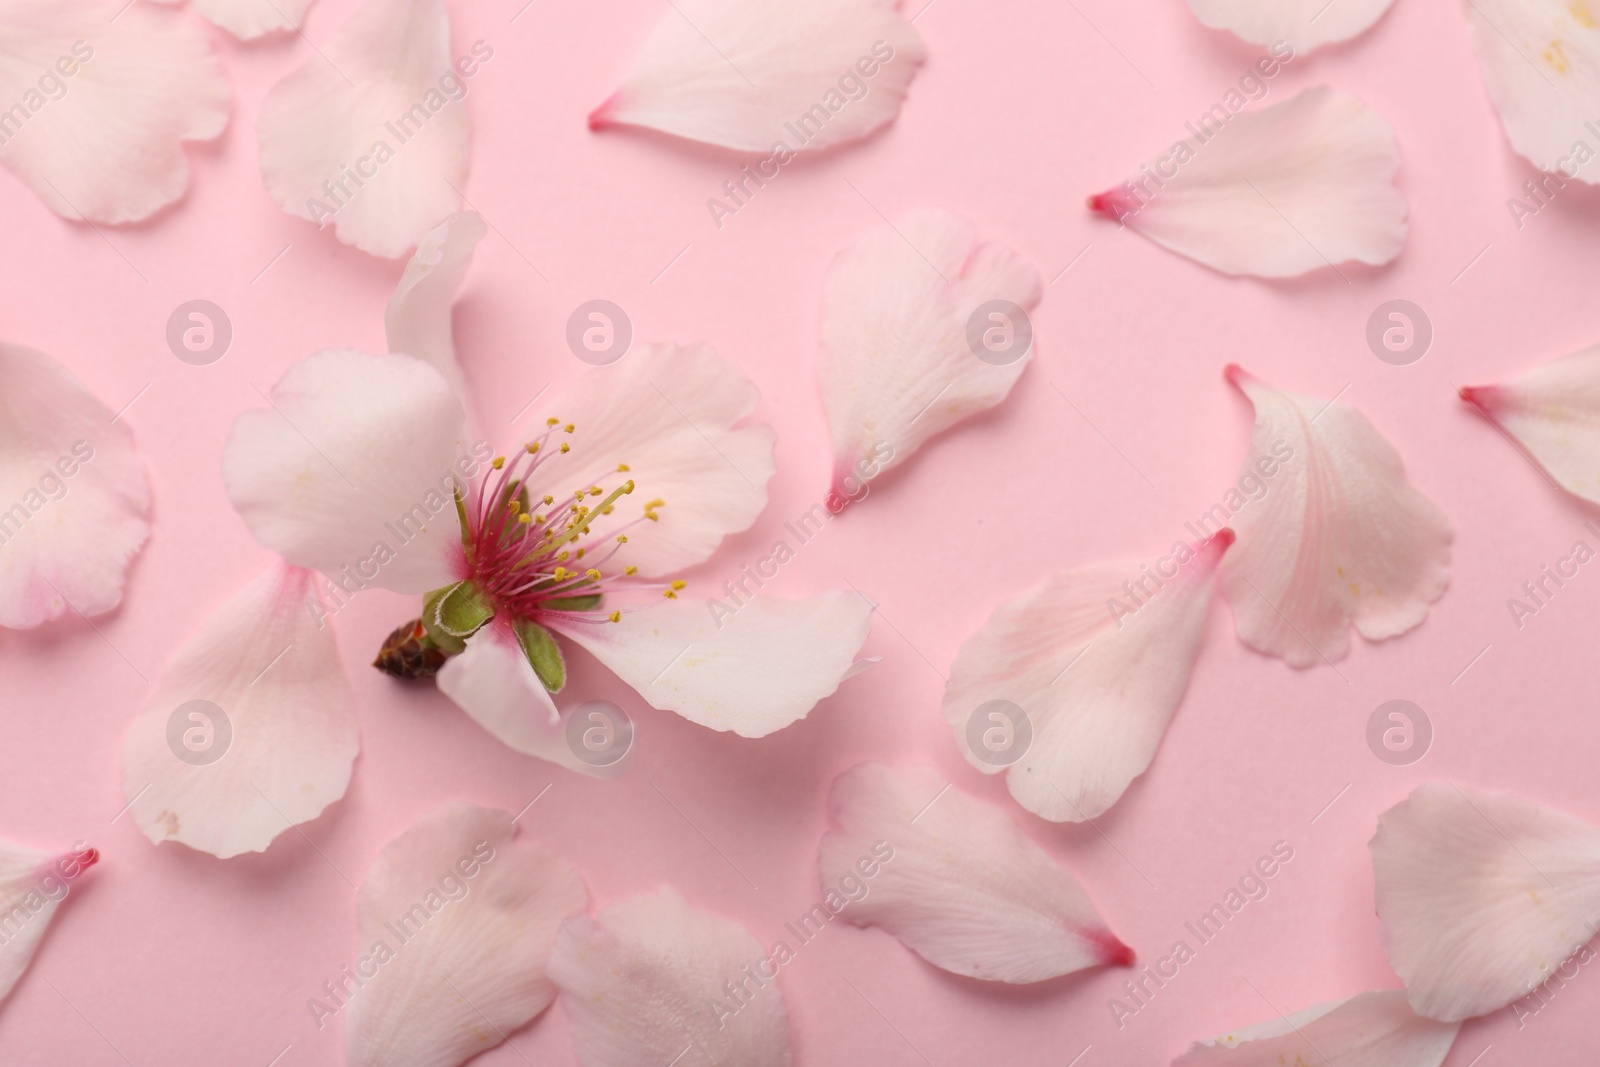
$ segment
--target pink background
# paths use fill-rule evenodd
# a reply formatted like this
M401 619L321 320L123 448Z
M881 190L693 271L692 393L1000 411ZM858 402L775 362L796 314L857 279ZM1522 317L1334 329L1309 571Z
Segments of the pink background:
M226 502L217 468L227 429L291 363L324 346L383 350L382 311L402 268L352 250L275 208L258 177L254 117L267 88L314 52L297 37L247 47L214 35L236 93L232 124L220 142L194 149L191 194L152 224L97 232L59 219L8 173L0 177L2 337L52 352L127 416L154 482L154 530L116 615L0 636L6 739L0 751L0 835L52 849L83 838L102 850L0 1015L0 1059L16 1064L341 1064L341 1026L313 1027L306 999L356 955L354 892L382 844L444 801L467 799L516 811L550 785L519 826L576 863L599 904L669 883L769 943L816 898L815 852L830 778L862 759L923 761L1006 810L1086 884L1115 931L1152 963L1277 840L1296 850L1264 901L1250 905L1120 1032L1106 1007L1128 972L1103 969L1024 989L990 986L940 973L881 932L833 925L782 972L798 1064L1053 1063L1163 1064L1197 1038L1366 989L1398 986L1380 948L1366 845L1379 813L1427 778L1514 789L1600 822L1593 687L1600 563L1592 563L1519 631L1505 601L1582 537L1586 515L1454 396L1455 386L1493 380L1594 342L1600 194L1573 186L1518 231L1504 203L1534 171L1511 153L1483 89L1459 3L1403 0L1364 38L1293 62L1271 85L1270 102L1322 81L1357 92L1395 125L1412 230L1397 263L1275 284L1221 277L1086 212L1082 197L1123 179L1226 91L1262 50L1201 27L1179 0L1011 0L938 0L916 21L931 54L895 126L867 143L793 165L718 232L704 206L742 159L648 135L588 132L583 116L613 89L662 5L656 0L585 4L488 0L453 4L454 53L483 38L497 53L472 84L472 203L492 222L456 311L457 340L487 428L498 433L537 392L583 372L562 341L568 313L596 296L626 307L639 340L707 340L753 376L780 444L770 509L694 578L707 590L759 556L825 489L831 461L815 381L820 286L830 257L882 221L919 206L948 207L1025 253L1052 282L1035 315L1039 357L1003 408L940 439L803 549L771 588L794 597L854 582L881 604L867 651L885 660L791 728L759 742L713 733L652 709L579 654L563 707L587 697L618 701L638 723L637 764L620 782L591 781L504 749L430 688L404 689L364 665L412 605L381 591L363 595L333 623L358 697L364 746L346 799L263 854L227 861L146 840L120 811L120 737L164 662L203 616L270 563ZM987 612L1055 570L1110 558L1154 558L1231 485L1244 456L1250 410L1221 376L1231 360L1278 384L1357 405L1397 445L1415 482L1457 525L1452 587L1419 630L1303 673L1241 647L1220 599L1187 698L1150 770L1096 826L1047 825L962 761L938 712L943 670ZM1600 1010L1600 979L1584 974L1520 1031L1507 1010L1464 1026L1451 1065L1575 1062ZM1420 703L1437 730L1431 753L1409 769L1381 764L1363 740L1368 714L1393 697ZM1412 367L1381 364L1363 341L1368 314L1395 296L1423 305L1437 330L1431 353ZM237 331L231 352L207 368L181 364L163 342L171 309L200 296L225 307ZM560 1003L481 1064L575 1063ZM305 33L325 40L359 0L319 0Z

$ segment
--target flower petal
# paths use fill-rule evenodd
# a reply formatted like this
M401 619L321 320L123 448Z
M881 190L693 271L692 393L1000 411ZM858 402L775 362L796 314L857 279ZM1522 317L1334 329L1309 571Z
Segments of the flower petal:
M1273 55L1292 59L1297 54L1310 52L1323 45L1347 40L1365 32L1388 10L1394 0L1341 0L1336 4L1329 4L1328 0L1188 0L1191 10L1208 28L1229 30L1242 39L1265 46L1273 46Z
M707 559L727 535L749 529L767 503L766 485L775 471L772 430L764 424L734 428L754 410L760 395L744 373L703 344L645 346L614 364L590 370L559 397L541 401L530 424L529 441L544 433L548 419L576 427L572 434L555 434L572 452L543 463L528 483L530 492L568 500L574 491L598 484L610 490L624 481L617 467L625 464L638 492L618 502L618 523L636 519L640 501L665 500L658 520L641 528L612 560L615 568L636 564L644 576L667 576Z
M973 227L946 212L926 211L913 214L898 227L879 228L833 262L825 284L821 380L835 454L834 491L849 495L846 477L862 481L901 463L937 433L1004 400L1031 357L1032 323L1011 321L1015 312L985 307L1000 300L1026 312L1041 299L1041 279L1032 265L1000 244L977 245ZM1003 355L980 358L970 338L976 318L980 337L991 327L1007 331Z
M836 778L829 808L840 829L828 833L821 842L819 866L825 894L850 875L869 880L869 894L842 907L842 914L856 926L880 926L938 968L975 978L1014 983L1035 982L1095 966L1131 964L1134 953L1111 933L1076 879L1028 839L1007 815L955 789L930 768L863 763Z
M607 905L596 917L578 916L562 924L550 962L550 974L561 990L580 1067L627 1067L672 1063L679 1067L787 1067L791 1062L788 1020L783 994L774 980L744 977L768 959L760 943L739 924L693 909L676 890L668 886L655 893ZM725 984L744 983L739 999L731 998Z
M1299 668L1340 659L1348 652L1350 625L1371 641L1399 635L1420 624L1448 584L1452 529L1442 511L1407 482L1399 454L1360 412L1346 405L1276 389L1234 366L1227 376L1251 401L1257 411L1245 473L1273 479L1265 496L1238 511L1231 520L1239 540L1222 565L1222 581L1242 642Z
M563 919L582 912L588 900L580 875L561 857L536 844L514 845L515 826L509 813L457 802L426 815L382 849L361 888L358 974L375 971L349 998L345 1027L347 1064L351 1067L453 1067L496 1045L547 1008L557 992L546 972L552 947Z
M1600 830L1581 819L1509 794L1465 790L1448 783L1426 783L1381 816L1370 849L1386 955L1406 987L1413 1009L1431 1018L1455 1021L1496 1011L1527 994L1593 937L1600 920Z
M204 30L179 13L115 0L89 0L66 5L52 0L9 0L0 11L0 84L8 110L0 113L0 159L62 217L123 224L144 219L183 196L190 174L183 141L215 139L227 125L230 91ZM53 99L43 93L52 78L63 90Z
M1591 137L1585 125L1600 115L1600 23L1587 3L1550 0L1469 0L1463 8L1488 91L1514 150L1542 170L1594 184L1600 181L1592 168L1583 169L1593 150L1577 146Z
M1600 504L1600 344L1556 360L1500 385L1462 388L1461 396L1503 429L1564 488L1581 498Z
M372 356L352 351L324 350L291 367L272 390L272 411L248 411L237 418L224 451L223 474L228 496L257 539L298 566L319 569L350 591L370 583L402 593L423 593L453 581L461 557L459 525L452 496L455 486L472 481L487 455L485 448L466 449L465 413L444 379L431 366L407 356Z
M439 82L453 75L448 18L444 0L369 0L310 60L275 85L263 103L258 129L264 179L269 194L289 213L324 226L331 219L339 240L379 257L396 258L418 243L439 221L457 211L468 164L469 120L464 101L446 95Z
M5 920L0 926L0 1002L7 997L30 963L59 905L71 891L72 883L100 858L95 849L76 846L69 852L55 855L0 840L0 914Z
M1051 821L1082 821L1103 814L1148 766L1182 698L1205 631L1214 573L1234 534L1226 529L1203 544L1177 544L1152 567L1104 566L1054 575L1044 586L999 608L959 652L944 699L944 713L967 760L987 774L1007 770L1010 792L1025 808ZM1002 712L984 713L992 701L1006 701L1026 715L1026 725L1013 722ZM983 750L991 729L1006 731L1002 744Z
M280 562L215 611L166 666L123 742L123 790L137 825L153 843L172 840L222 858L264 850L281 832L314 818L345 793L360 743L353 697L331 631L323 625L311 573Z
M1459 1023L1444 1023L1416 1016L1410 1008L1402 991L1372 991L1232 1031L1228 1035L1192 1044L1188 1052L1174 1060L1171 1067L1282 1067L1286 1064L1338 1063L1343 1067L1439 1067L1448 1054L1459 1029Z
M131 432L62 365L40 351L0 343L0 381L6 383L0 405L0 627L29 628L51 620L74 608L88 617L109 612L121 603L126 570L148 535L149 486L143 463L135 452Z
M240 40L254 40L268 34L298 30L314 0L190 0L190 6L196 13ZM158 0L158 2L170 3L176 0Z
M736 610L719 601L673 600L623 613L618 624L598 624L552 618L550 626L589 651L655 708L673 711L702 726L747 737L762 737L805 717L817 703L834 692L853 667L855 656L870 633L871 606L855 592L833 591L813 598L793 600L764 596L746 602Z
M466 212L450 217L424 237L409 263L387 308L385 320L389 352L407 354L429 363L448 380L464 408L470 408L470 394L455 355L452 331L452 311L458 290L472 261L474 249L488 231L481 214Z
M588 118L592 129L632 125L745 152L815 149L863 138L893 120L926 51L920 38L890 0L826 0L798 5L779 0L677 0L654 27L622 87Z
M1401 160L1391 125L1353 95L1320 85L1265 109L1234 114L1181 143L1182 151L1175 150L1147 164L1138 179L1090 198L1091 209L1120 220L1162 246L1227 274L1288 277L1353 260L1371 265L1387 263L1400 253L1406 233L1406 203L1394 182Z

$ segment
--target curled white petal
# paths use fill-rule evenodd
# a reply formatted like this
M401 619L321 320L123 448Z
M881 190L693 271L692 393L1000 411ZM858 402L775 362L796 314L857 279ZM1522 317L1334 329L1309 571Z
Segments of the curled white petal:
M1229 30L1242 39L1265 46L1273 46L1273 55L1307 53L1323 45L1350 39L1366 31L1388 10L1394 0L1338 0L1337 4L1324 0L1188 0L1189 6L1202 23L1212 28Z
M823 891L840 900L837 913L858 926L880 926L934 965L957 974L994 981L1030 983L1104 964L1131 964L1133 952L1112 934L1077 880L1027 838L1006 814L955 789L930 768L863 763L836 778L829 807L838 828L822 838L819 861ZM823 912L834 911L833 901L824 899Z
M1263 109L1225 114L1147 165L1135 180L1090 198L1092 209L1120 220L1162 246L1225 273L1277 277L1294 276L1349 261L1379 266L1399 256L1406 232L1406 203L1394 181L1400 165L1399 151L1391 125L1353 95L1320 85Z
M1399 454L1359 411L1345 404L1277 389L1232 366L1227 376L1254 404L1256 416L1245 474L1268 487L1261 499L1244 503L1231 521L1239 540L1223 561L1221 579L1242 642L1299 668L1340 659L1348 652L1351 625L1368 640L1383 640L1419 626L1448 585L1452 529L1441 510L1407 481Z
M1289 1064L1335 1063L1352 1067L1440 1067L1452 1047L1460 1025L1419 1017L1410 1009L1403 991L1375 991L1313 1007L1193 1044L1188 1052L1174 1060L1171 1067L1282 1067Z
M470 394L455 355L452 328L452 313L456 295L472 260L474 249L488 231L481 214L466 212L450 217L424 237L407 266L386 311L385 322L389 352L409 355L429 363L448 380L465 409L470 409Z
M279 563L212 613L165 667L123 741L122 788L136 824L153 843L172 840L222 858L263 850L282 832L314 818L345 793L360 743L353 697L331 630L320 616L311 572Z
M1404 983L1413 1009L1432 1018L1453 1022L1495 1011L1526 995L1549 978L1574 952L1582 953L1600 925L1600 827L1514 795L1464 789L1449 783L1426 783L1382 816L1370 845L1378 911L1388 961Z
M33 627L74 610L91 617L109 612L121 603L127 567L148 536L149 484L143 464L135 451L131 432L62 365L44 353L0 343L0 514L0 627Z
M879 227L834 261L825 283L821 379L834 450L833 492L853 497L859 484L908 459L927 439L1003 401L1032 356L1032 325L1026 314L1041 298L1041 279L1032 264L1001 244L977 244L973 227L946 212L918 211L896 227Z
M0 1002L8 996L30 963L61 902L73 891L74 882L100 858L95 849L78 846L65 853L53 854L0 840Z
M1026 809L1053 821L1083 821L1106 812L1149 764L1181 700L1204 635L1214 573L1234 533L1226 529L1203 544L1178 544L1152 568L1109 565L1055 575L1042 587L1000 607L959 652L943 699L945 715L968 762L988 774L1006 770L1009 790ZM1009 707L994 711L996 700Z
M1552 362L1502 384L1463 388L1460 395L1503 429L1566 490L1591 502L1600 503L1600 344Z

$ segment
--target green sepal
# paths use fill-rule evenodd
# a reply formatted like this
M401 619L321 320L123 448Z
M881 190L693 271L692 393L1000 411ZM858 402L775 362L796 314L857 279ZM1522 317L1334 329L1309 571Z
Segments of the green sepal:
M566 674L564 660L558 644L551 633L538 623L523 618L513 622L513 628L528 662L548 692L557 693L564 687Z
M470 523L466 508L465 502L459 487L453 490L454 501L460 527L463 548L470 560L472 556L473 541ZM424 619L428 613L424 612Z
M464 580L429 594L425 602L424 626L432 636L440 633L451 638L464 639L475 633L494 616L494 608L487 596L471 580Z

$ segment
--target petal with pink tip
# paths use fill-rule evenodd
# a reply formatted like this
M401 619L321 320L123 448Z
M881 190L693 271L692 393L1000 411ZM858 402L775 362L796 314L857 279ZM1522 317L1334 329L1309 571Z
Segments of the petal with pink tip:
M66 367L45 354L19 346L0 344L0 540L0 627L31 628L74 610L90 617L114 610L121 603L127 567L148 536L149 484L130 432Z
M1591 124L1600 114L1600 12L1587 0L1466 0L1463 9L1488 92L1497 110L1513 149L1543 171L1593 184L1600 183L1600 175L1588 163L1593 156Z
M280 562L216 610L167 664L124 739L122 754L123 790L136 823L152 842L175 841L222 858L265 850L282 832L315 818L345 793L360 742L352 692L309 572Z
M1600 344L1551 362L1500 385L1462 388L1461 396L1503 429L1566 490L1591 502L1600 503Z
M448 380L464 408L470 409L470 394L455 355L452 328L452 313L456 295L470 265L474 249L488 231L482 216L474 212L463 212L448 219L424 237L407 266L386 311L385 322L389 352L409 355L429 363Z
M919 35L896 10L894 0L819 0L799 5L780 0L676 0L651 32L622 87L588 118L591 129L632 125L746 152L778 153L817 149L862 138L892 121L926 53Z
M539 844L514 844L515 825L510 813L457 802L426 815L382 849L360 890L357 973L376 972L350 996L345 1023L346 1062L352 1067L453 1067L497 1045L548 1007L557 992L546 972L560 923L584 910L588 896L575 868Z
M288 213L325 226L331 221L339 240L378 257L399 258L458 208L468 166L469 118L464 98L447 91L447 85L460 85L452 64L448 15L444 0L370 0L305 64L276 84L263 102L258 128L262 168L267 191Z
M929 767L863 763L839 776L831 789L830 811L839 828L823 837L818 860L825 902L812 912L824 923L832 912L859 926L879 926L940 969L975 978L1012 983L1034 983L1094 966L1132 964L1133 952L1112 934L1078 881L1021 832L1008 815L955 789ZM866 896L851 900L845 890L856 881L867 884Z
M908 459L929 438L1003 401L1032 356L1032 326L1025 315L1041 298L1041 280L1034 267L1009 248L996 243L978 245L971 225L943 211L915 212L898 227L881 227L835 259L826 280L820 374L834 450L834 493L855 496L849 477L859 484Z
M1392 637L1419 626L1448 584L1452 529L1441 510L1407 481L1399 454L1360 412L1346 404L1279 390L1231 365L1227 376L1249 399L1257 412L1244 473L1267 488L1260 500L1241 499L1231 521L1239 541L1223 562L1221 579L1242 642L1297 667L1338 660L1348 653L1350 625L1370 641Z
M0 935L0 1002L8 996L30 963L59 905L71 892L75 881L100 858L95 849L77 846L69 852L54 855L0 840Z
M1108 565L1057 574L1043 586L999 608L958 653L944 697L944 713L968 762L986 773L1006 772L1010 793L1029 811L1056 822L1089 820L1109 809L1148 766L1183 696L1204 635L1215 571L1234 534L1226 529L1204 543L1176 545L1151 565Z
M1406 233L1406 203L1394 180L1400 165L1399 151L1391 125L1352 94L1319 85L1278 104L1217 119L1207 136L1194 135L1146 166L1135 180L1090 198L1091 209L1120 220L1158 244L1226 274L1289 277L1351 261L1380 266L1399 256Z
M611 526L595 523L595 534L617 531L630 522L638 525L612 560L613 570L636 564L643 576L667 576L707 559L727 535L748 529L767 504L767 484L774 472L774 433L766 424L740 426L759 402L759 392L740 369L703 344L679 345L644 345L613 364L592 369L556 397L537 401L527 440L536 440L554 419L549 448L569 445L571 451L545 461L527 482L530 493L568 501L574 492L598 485L610 490L631 479L637 491L618 500ZM643 519L651 501L662 501L656 522Z
M258 540L296 565L320 570L349 590L370 584L404 593L423 593L455 581L461 557L460 527L452 493L473 481L488 455L486 446L467 447L465 413L445 379L428 364L405 355L374 356L352 351L324 350L291 367L272 389L271 410L246 412L237 418L223 454L223 476L229 498Z
M676 890L668 886L654 893L608 905L595 917L579 916L562 924L550 962L550 975L560 988L580 1067L636 1067L647 1064L673 1064L677 1067L787 1067L791 1062L788 1017L783 995L775 980L745 977L769 966L767 953L749 932L734 922L692 908ZM728 991L727 983L742 983L745 991L735 1000Z
M654 707L675 712L698 725L747 737L762 737L805 717L818 702L834 693L853 668L857 654L870 632L872 606L855 592L835 591L795 601L762 595L735 609L720 601L673 600L623 612L618 623L595 623L551 617L549 625L591 653Z
M1308 53L1323 45L1347 40L1367 31L1388 9L1394 0L1209 0L1188 0L1191 10L1208 27L1230 31L1242 39L1271 48L1271 56L1289 61L1298 53ZM1271 57L1266 61L1277 65Z
M1439 1067L1448 1055L1460 1026L1417 1016L1408 1005L1403 991L1366 992L1230 1032L1226 1035L1193 1044L1187 1053L1172 1061L1172 1067L1283 1067L1287 1064L1337 1063L1341 1067Z
M214 140L227 125L231 91L203 29L179 13L118 0L10 0L0 7L0 107L0 159L54 211L66 218L121 224L142 220L183 196L190 178L183 142Z
M1388 961L1404 983L1413 1009L1431 1018L1456 1021L1493 1012L1530 993L1574 953L1582 951L1600 926L1600 827L1511 794L1479 792L1436 781L1419 786L1406 800L1384 812L1370 844L1379 917Z

